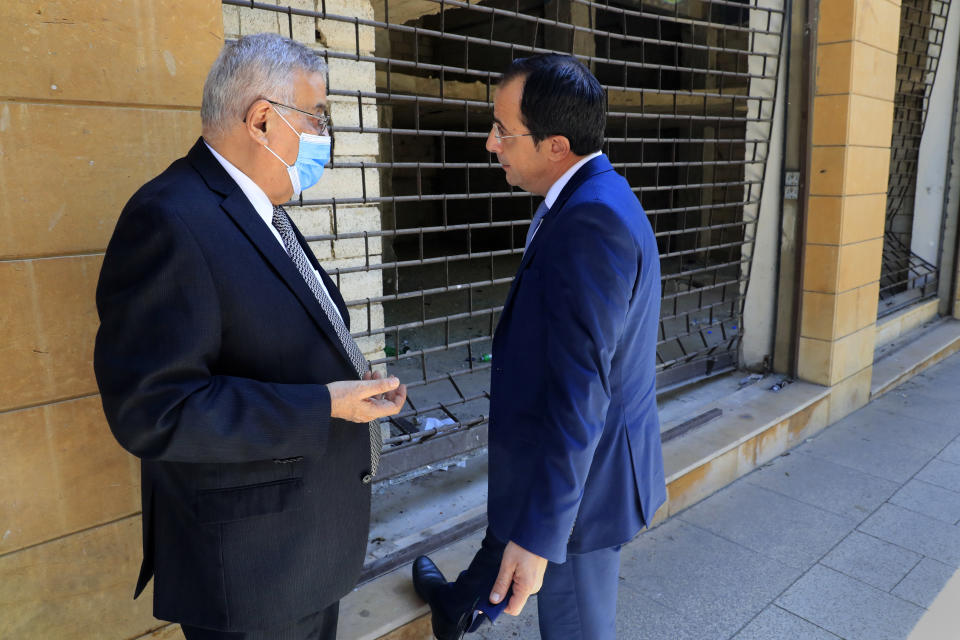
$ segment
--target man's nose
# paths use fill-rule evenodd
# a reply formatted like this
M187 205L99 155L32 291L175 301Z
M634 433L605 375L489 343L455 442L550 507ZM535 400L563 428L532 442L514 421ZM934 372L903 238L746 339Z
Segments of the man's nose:
M500 147L499 142L493 132L489 132L486 140L485 147L487 151L493 153L497 153Z

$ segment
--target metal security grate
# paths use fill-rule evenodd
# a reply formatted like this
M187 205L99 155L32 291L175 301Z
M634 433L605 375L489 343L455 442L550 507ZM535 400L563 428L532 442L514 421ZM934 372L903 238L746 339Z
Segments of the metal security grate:
M879 316L885 316L916 302L934 297L938 292L939 265L930 263L911 251L911 246L920 144L944 37L950 0L902 0L893 130L880 290Z
M332 7L333 0L291 7L238 0L223 0L224 4L289 15L291 35L296 17L316 17L318 42L326 31L349 29L351 46L327 47L327 60L373 65L373 87L343 90L332 81L328 94L353 101L352 121L336 118L335 135L375 133L380 139L376 162L337 157L332 169L360 170L363 181L356 193L344 197L303 200L300 205L332 207L333 233L310 236L311 241L357 240L367 246L367 259L331 271L336 278L372 271L381 271L384 294L350 302L365 307L369 328L354 335L384 339L384 356L376 360L409 384L409 408L394 420L382 478L484 445L491 336L522 252L524 235L540 198L509 188L495 159L483 147L492 123L492 101L500 71L514 58L535 53L562 52L577 56L596 74L608 95L607 155L632 186L650 218L658 240L662 270L662 310L658 346L658 386L666 387L735 367L774 104L785 16L783 0L634 0L595 2L588 0L376 0ZM344 207L359 204L379 207L381 228L346 232Z

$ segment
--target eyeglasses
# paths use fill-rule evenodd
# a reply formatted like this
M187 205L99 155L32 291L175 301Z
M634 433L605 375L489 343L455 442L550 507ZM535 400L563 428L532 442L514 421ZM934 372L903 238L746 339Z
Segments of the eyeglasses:
M326 114L315 114L287 105L268 99L264 98L268 103L276 107L280 107L297 112L317 121L318 124L317 129L320 135L329 133L332 122L330 116Z
M532 136L533 134L528 132L528 133L505 135L501 127L498 122L493 122L492 125L491 130L498 143L502 143L503 140L512 138L528 136Z

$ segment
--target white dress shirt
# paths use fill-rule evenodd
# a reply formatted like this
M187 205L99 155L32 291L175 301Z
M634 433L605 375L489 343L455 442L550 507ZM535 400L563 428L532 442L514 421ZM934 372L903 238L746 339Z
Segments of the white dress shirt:
M566 171L549 189L545 197L546 205L551 208L563 189L576 172L585 164L592 159L601 155L602 151L597 151L584 157Z
M205 144L216 160L220 163L230 176L236 182L267 227L276 239L285 253L287 252L281 237L272 223L273 213L273 205L263 190L249 177L231 163L214 149L204 140ZM343 319L338 307L334 302L317 270L312 269L320 285L321 289L330 301L333 308Z
M548 208L552 208L553 205L563 189L576 172L586 163L596 157L601 155L602 151L597 151L581 158L577 163L572 166L559 178L553 184L549 189L545 197L544 202ZM532 240L539 228L539 223L531 239Z

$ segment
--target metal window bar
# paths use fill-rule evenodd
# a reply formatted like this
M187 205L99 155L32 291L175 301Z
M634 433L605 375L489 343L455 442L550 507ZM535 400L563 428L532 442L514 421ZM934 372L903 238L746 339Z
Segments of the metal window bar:
M351 278L377 276L383 283L377 294L351 300L354 335L383 349L371 363L385 366L408 384L409 404L393 421L381 476L386 478L485 443L491 337L515 270L522 256L523 238L540 198L509 188L497 163L483 147L490 128L497 78L512 58L539 52L567 52L589 65L608 95L607 138L603 149L643 203L658 240L662 272L662 306L657 349L658 387L665 387L735 368L773 112L785 19L784 0L488 0L356 1L354 16L339 2L334 12L325 0L300 0L291 6L246 0L222 0L224 5L263 15L285 14L291 38L303 20L315 20L315 36L331 68L329 94L339 141L376 138L376 154L335 157L327 172L333 175L360 175L360 183L341 193L310 189L290 209L294 215L331 217L330 232L306 233L311 245L336 255L337 243L363 243L362 257L336 263L329 271L350 299ZM378 208L380 225L360 230L349 219L363 208ZM451 422L425 431L418 422L431 417ZM370 79L355 82L346 72Z
M901 19L890 165L878 312L880 318L910 305L937 296L940 266L923 259L911 250L920 145L934 81L939 64L950 0L903 0L901 7Z

